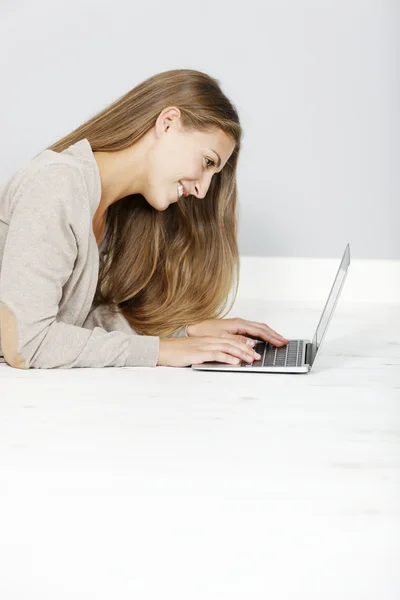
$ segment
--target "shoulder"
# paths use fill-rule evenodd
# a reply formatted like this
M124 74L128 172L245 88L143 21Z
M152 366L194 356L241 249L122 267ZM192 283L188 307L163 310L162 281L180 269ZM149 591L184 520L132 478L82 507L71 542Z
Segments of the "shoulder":
M17 203L24 201L33 205L37 202L43 207L50 203L53 207L59 204L65 210L78 206L85 192L85 183L81 165L71 157L60 154L52 151L46 150L23 167L16 170L7 183L2 193L4 205L8 207L8 211L11 215Z
M81 224L87 220L82 218L82 214L91 214L95 212L101 192L101 183L97 165L89 141L85 138L59 152L47 149L38 154L25 165L14 172L0 193L0 217L7 222L11 217L17 205L21 206L22 210L29 208L30 212L34 211L36 206L41 213L47 210L60 212L71 221L75 221Z
M42 185L47 184L57 187L66 183L79 185L82 181L82 167L77 160L73 157L48 150L46 150L34 158L25 166L19 169L15 174L15 178L18 182L19 186L30 184Z

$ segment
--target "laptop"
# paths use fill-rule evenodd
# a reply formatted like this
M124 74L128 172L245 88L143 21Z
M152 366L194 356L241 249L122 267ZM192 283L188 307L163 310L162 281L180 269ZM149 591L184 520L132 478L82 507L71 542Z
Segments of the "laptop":
M199 364L192 364L191 368L197 370L207 370L278 373L307 373L312 370L324 339L347 275L350 262L350 244L346 245L342 259L312 341L305 339L290 340L286 346L277 347L263 340L256 339L255 351L262 356L260 360L255 360L250 364L244 361L236 365L219 362L206 362Z

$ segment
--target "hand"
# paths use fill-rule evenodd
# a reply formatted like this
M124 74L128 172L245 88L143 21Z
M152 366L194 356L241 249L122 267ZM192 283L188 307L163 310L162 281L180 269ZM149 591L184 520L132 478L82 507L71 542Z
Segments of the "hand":
M183 367L210 361L214 361L232 364L239 364L242 360L251 363L256 359L260 360L261 356L255 353L254 349L240 341L234 336L230 339L223 339L220 337L203 336L191 338L172 338L160 339L159 355L157 361L157 366L164 366Z
M209 319L196 324L190 325L187 328L188 337L212 336L217 337L221 337L238 340L243 344L254 345L252 339L245 336L247 335L269 342L276 346L284 346L290 342L265 324L257 322L245 320L240 318L233 318L229 319Z

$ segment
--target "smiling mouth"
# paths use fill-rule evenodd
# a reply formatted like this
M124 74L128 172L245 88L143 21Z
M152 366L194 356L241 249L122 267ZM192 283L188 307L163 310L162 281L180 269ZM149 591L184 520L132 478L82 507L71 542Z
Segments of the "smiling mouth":
M179 201L180 198L185 196L185 191L182 185L183 184L178 183L177 189L177 193L178 199Z

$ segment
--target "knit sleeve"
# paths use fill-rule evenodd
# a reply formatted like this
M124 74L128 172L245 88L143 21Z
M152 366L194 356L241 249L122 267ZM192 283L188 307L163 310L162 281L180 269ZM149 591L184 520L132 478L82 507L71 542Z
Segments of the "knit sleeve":
M187 337L186 326L183 326L175 330L167 336L166 335L167 340L169 338L180 338Z
M72 273L77 254L77 244L73 229L71 216L77 192L76 185L69 169L59 169L56 164L45 168L16 192L13 202L0 273L0 323L2 351L6 362L12 366L23 369L124 366L156 366L159 353L159 337L135 335L131 332L119 330L107 331L98 325L91 329L62 322L57 316L63 288Z
M112 312L106 304L102 304L95 307L93 305L82 326L86 328L92 329L96 326L99 326L108 331L116 330L129 332L138 335L136 331L131 327L129 323L123 315L124 314ZM161 339L177 338L188 337L186 333L186 326L182 326L171 333L167 336L161 336Z

